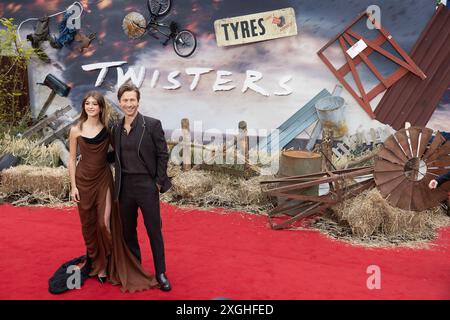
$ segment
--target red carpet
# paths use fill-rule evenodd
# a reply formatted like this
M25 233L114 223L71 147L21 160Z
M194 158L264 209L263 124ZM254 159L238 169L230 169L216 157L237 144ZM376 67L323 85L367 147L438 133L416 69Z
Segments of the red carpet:
M47 280L63 262L84 253L77 209L17 208L6 205L0 206L0 246L1 250L0 269L0 299L210 299L221 297L236 299L450 299L450 228L442 229L430 249L366 249L331 240L315 231L274 231L269 228L265 217L234 212L187 210L163 204L162 211L168 274L174 288L170 293L153 290L131 294L122 294L120 289L109 284L101 285L94 279L88 279L80 290L75 290L56 296L47 292ZM366 270L369 265L378 265L381 269L381 290L369 290L366 285L367 277ZM139 234L145 267L153 272L150 249L142 219L139 223Z

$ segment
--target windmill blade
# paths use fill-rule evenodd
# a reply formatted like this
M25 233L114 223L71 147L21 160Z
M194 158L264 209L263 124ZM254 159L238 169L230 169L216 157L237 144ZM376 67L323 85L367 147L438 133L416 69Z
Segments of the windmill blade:
M413 197L412 198L414 187L414 182L407 179L394 191L394 193L399 195L399 199L396 204L396 207L406 210L411 210Z
M431 137L432 137L433 132L434 131L428 128L422 128L421 132L419 145L418 156L421 159L427 147Z
M422 158L423 160L427 160L442 144L446 141L445 139L439 131L434 138L433 141L426 151L423 157Z
M398 164L403 166L404 165L404 161L400 158L396 156L396 155L386 148L382 148L378 153L377 155L378 157L386 160L393 163Z
M419 138L422 131L421 128L417 127L410 127L409 130L411 147L412 149L412 156L414 157L418 157L419 145Z
M384 198L385 198L401 184L406 178L407 177L399 176L398 177L382 184L378 183L376 179L375 180L377 187Z
M431 164L433 161L438 159L442 157L448 157L450 153L450 141L447 141L442 145L432 154L426 159L427 164Z
M412 156L411 147L408 136L409 132L407 129L401 129L403 130L399 130L394 136L399 144L403 152L407 157L409 159L410 159L414 156Z
M406 162L408 159L405 154L400 147L400 146L394 136L395 135L391 135L391 136L387 138L383 144L385 148L392 152L392 153L404 162Z

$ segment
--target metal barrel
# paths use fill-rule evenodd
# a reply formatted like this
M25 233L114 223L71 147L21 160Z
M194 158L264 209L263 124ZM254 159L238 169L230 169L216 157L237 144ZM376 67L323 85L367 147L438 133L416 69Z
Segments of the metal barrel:
M344 116L345 106L345 102L343 98L338 96L329 96L321 99L317 102L315 106L318 116L319 120L324 128L332 130L334 138L339 138L343 136L348 132L348 128Z
M288 150L286 151L282 151L280 157L280 163L278 175L280 177L296 176L301 175L319 172L321 171L321 163L322 159L320 154L308 151L298 150ZM300 192L296 191L297 193L307 195L312 195L317 196L319 192L319 186L315 186L310 188L305 189ZM287 199L281 197L277 197L279 204L282 204ZM288 212L286 213L292 215L296 212ZM294 201L297 203L301 203L301 201Z

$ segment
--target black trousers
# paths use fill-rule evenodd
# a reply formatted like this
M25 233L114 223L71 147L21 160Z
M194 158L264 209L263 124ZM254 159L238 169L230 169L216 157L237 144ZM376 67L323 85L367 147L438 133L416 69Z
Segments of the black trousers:
M143 216L144 222L150 241L155 269L156 274L158 274L166 272L164 248L164 243L162 233L162 223L160 213L159 191L157 190L156 181L147 175L122 175L122 183L119 201L120 212L123 228L123 234L127 246L134 256L141 262L141 254L137 236L137 226L138 208L140 208Z

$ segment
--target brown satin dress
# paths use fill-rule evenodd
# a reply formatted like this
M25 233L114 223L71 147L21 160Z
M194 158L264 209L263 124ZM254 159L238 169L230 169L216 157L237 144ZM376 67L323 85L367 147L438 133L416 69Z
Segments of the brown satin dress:
M107 160L107 153L110 143L110 136L105 128L93 139L78 136L77 140L80 150L81 158L76 168L76 184L79 191L80 199L78 206L83 236L87 249L87 253L92 262L90 276L95 276L103 270L107 270L108 281L115 285L122 285L120 290L134 292L159 286L154 276L149 274L144 270L139 262L128 249L124 241L118 203L111 200L110 233L107 228L105 220L106 198L109 190L112 200L113 190L113 176Z

